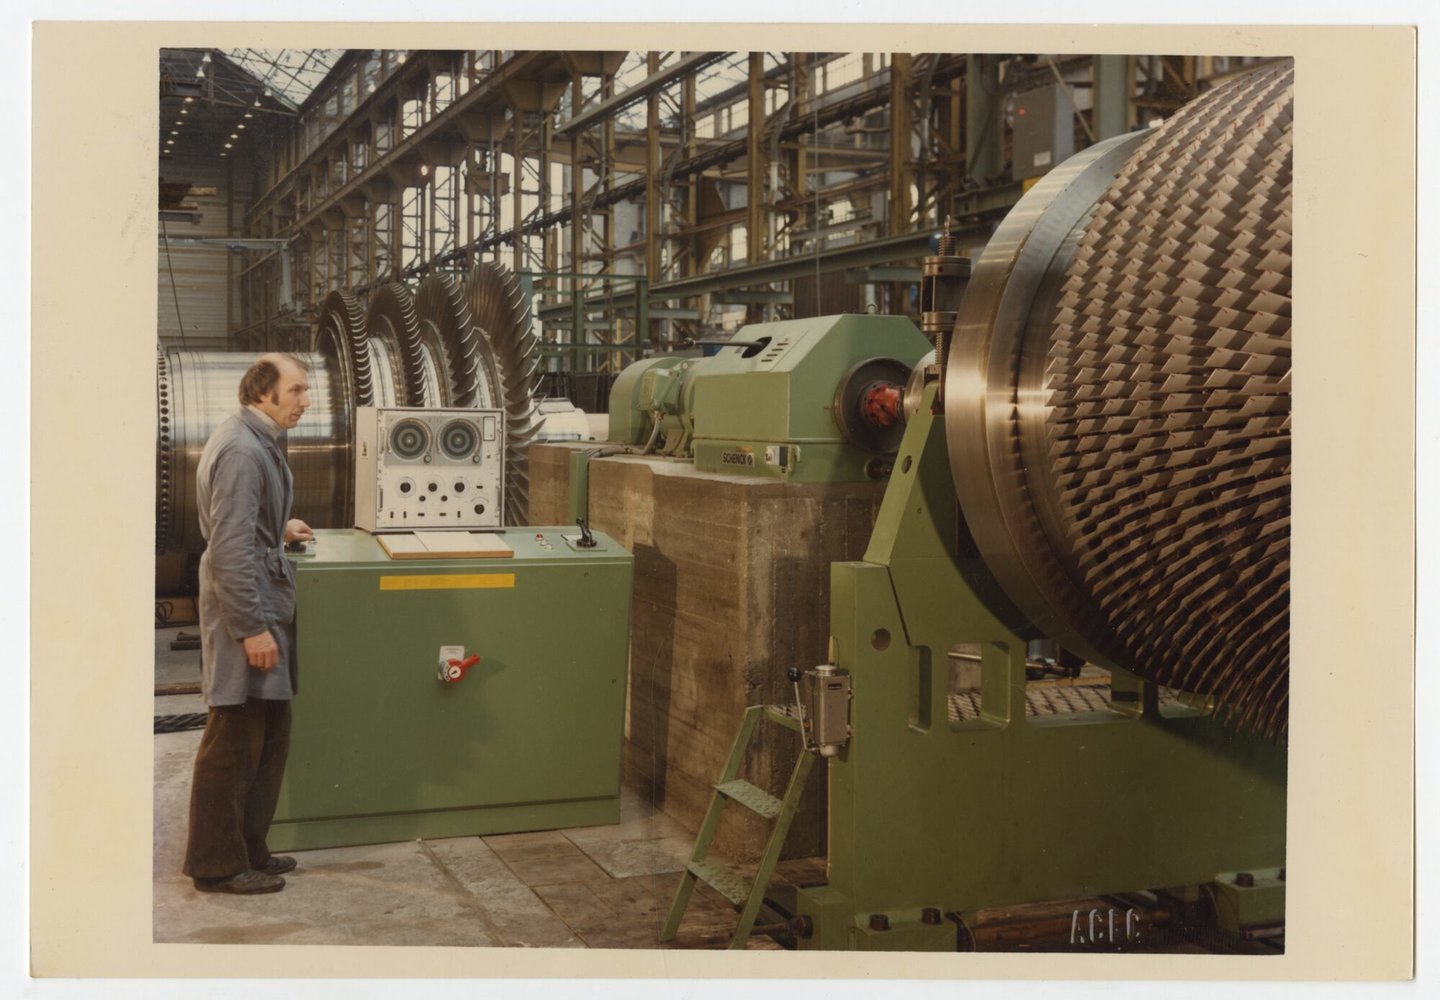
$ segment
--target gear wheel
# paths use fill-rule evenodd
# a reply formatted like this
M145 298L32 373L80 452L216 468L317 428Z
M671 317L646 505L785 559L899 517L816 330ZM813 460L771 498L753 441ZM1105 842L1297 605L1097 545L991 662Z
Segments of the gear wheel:
M473 324L462 285L449 275L435 273L423 280L415 297L421 339L439 360L437 367L447 375L441 379L441 405L448 407L479 407L492 408L498 405L490 382L481 374L477 333Z
M327 296L322 305L319 324L312 342L312 349L337 360L342 376L347 379L347 398L353 399L356 406L374 405L375 383L371 354L365 333L365 317L356 296L346 291L333 291Z
M369 335L398 347L401 374L404 382L403 406L432 407L440 405L442 371L430 347L423 342L413 296L403 284L391 282L378 288L372 297L366 319L366 328Z
M528 523L528 450L542 428L537 398L539 361L539 339L532 327L530 312L516 276L500 265L488 262L477 265L465 281L464 296L476 331L480 373L495 387L496 404L505 410L507 447L506 523L516 525Z

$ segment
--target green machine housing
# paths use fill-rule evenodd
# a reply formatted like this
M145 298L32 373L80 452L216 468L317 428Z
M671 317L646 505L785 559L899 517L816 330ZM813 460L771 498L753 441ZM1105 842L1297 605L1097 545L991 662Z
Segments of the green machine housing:
M830 618L835 665L851 679L848 743L828 762L829 832L826 885L799 889L792 904L801 949L874 950L957 950L982 909L1139 891L1189 899L1202 891L1215 897L1218 923L1231 929L1283 919L1287 755L1284 747L1225 726L1199 707L1160 704L1158 686L1112 664L1110 709L1033 717L1027 714L1027 642L1040 635L1003 593L978 553L957 539L958 508L946 458L943 419L932 415L933 384L910 422L864 560L832 563ZM979 646L981 711L975 720L951 717L946 652L961 644ZM1242 870L1250 885L1236 889L1234 872Z
M277 850L617 823L633 559L627 551L599 532L593 548L577 547L575 528L525 527L499 535L515 554L501 558L392 560L371 535L355 530L318 531L313 555L297 557L297 648L300 671L288 768L269 842ZM439 677L441 646L459 646L482 659L452 683Z
M697 469L809 482L856 480L884 475L877 466L898 448L904 424L900 409L906 384L913 369L931 346L911 320L897 316L839 315L746 326L714 356L702 358L659 357L628 366L615 381L610 398L610 440L619 444L644 445L659 454L693 459Z

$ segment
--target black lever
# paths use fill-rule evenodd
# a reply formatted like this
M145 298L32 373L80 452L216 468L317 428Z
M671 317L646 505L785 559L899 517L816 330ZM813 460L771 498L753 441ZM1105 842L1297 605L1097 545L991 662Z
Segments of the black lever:
M581 537L576 543L577 547L582 548L592 548L598 545L588 525L587 518L582 517L577 519L576 523L581 532Z

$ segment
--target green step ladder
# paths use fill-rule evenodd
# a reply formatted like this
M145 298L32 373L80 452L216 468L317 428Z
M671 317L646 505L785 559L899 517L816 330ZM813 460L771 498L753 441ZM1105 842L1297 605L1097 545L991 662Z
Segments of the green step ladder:
M800 719L779 706L756 705L747 708L724 769L714 788L713 796L658 940L673 941L697 881L704 881L740 909L740 918L729 948L742 949L750 936L816 754L802 747L782 799L738 777L750 740L762 719L792 729L803 737ZM753 881L724 862L706 859L726 803L732 801L774 823Z

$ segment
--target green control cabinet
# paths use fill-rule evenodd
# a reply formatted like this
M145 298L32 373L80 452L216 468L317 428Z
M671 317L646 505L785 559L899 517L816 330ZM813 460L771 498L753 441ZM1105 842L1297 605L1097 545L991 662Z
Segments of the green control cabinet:
M268 845L283 850L617 823L633 559L620 545L597 531L593 549L576 546L577 528L521 527L497 534L513 557L392 559L369 533L351 530L318 531L312 554L297 557L297 645L299 672L289 763ZM440 677L441 649L450 645L481 658L453 682Z

